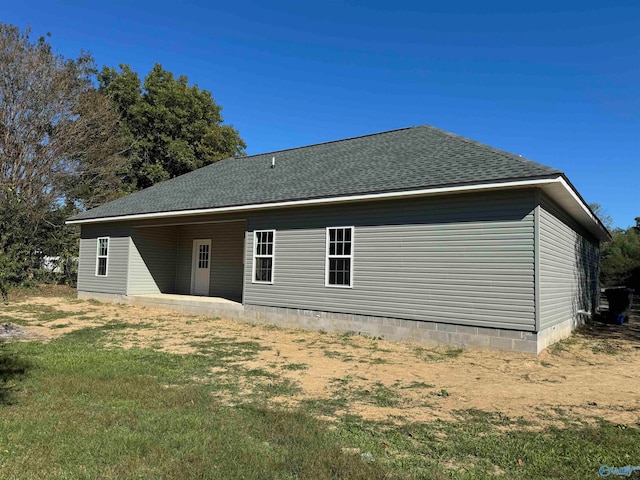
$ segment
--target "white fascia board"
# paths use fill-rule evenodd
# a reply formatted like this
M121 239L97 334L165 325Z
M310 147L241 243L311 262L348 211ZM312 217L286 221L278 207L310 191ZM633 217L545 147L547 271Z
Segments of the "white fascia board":
M571 184L563 177L559 177L559 183L569 195L571 198L571 203L573 203L579 207L579 215L573 214L574 218L593 234L601 241L607 241L612 239L611 234L583 200Z
M600 222L597 218L592 212L590 208L586 205L564 178L560 177L560 182L563 186L570 194L573 198L577 204L579 204L584 212L594 223L598 224Z
M304 206L333 204L371 200L394 199L441 194L504 189L509 188L542 186L562 181L562 176L549 178L501 182L492 183L433 188L414 190L335 197L279 202L255 204L236 206L174 211L160 212L74 220L68 220L66 224L81 224L150 219L157 218L186 216L247 211Z
M408 198L433 195L472 192L490 191L514 188L526 188L533 187L540 188L571 211L572 216L600 240L605 241L611 238L610 234L593 213L562 174L558 176L538 179L497 182L492 183L431 188L403 191L300 200L234 206L126 215L67 221L66 224L84 224L153 219L158 218L171 218L212 214L217 214L294 207L337 204L361 201Z

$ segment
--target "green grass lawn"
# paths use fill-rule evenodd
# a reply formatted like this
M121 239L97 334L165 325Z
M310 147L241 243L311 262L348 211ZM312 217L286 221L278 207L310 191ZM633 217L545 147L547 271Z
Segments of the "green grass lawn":
M348 395L367 396L384 405L398 401L396 395L379 386L368 392L351 392L346 381L343 398L303 402L298 409L281 409L268 402L271 397L290 394L297 386L258 369L228 368L221 375L214 367L231 364L234 359L250 359L261 346L251 342L202 340L198 354L178 355L151 349L123 349L112 345L119 331L130 327L126 322L109 322L102 326L80 329L50 342L12 342L0 348L0 479L93 479L128 478L268 479L485 478L597 478L599 465L640 465L640 430L604 422L589 425L575 418L561 416L563 424L546 428L479 411L457 411L458 421L418 423L368 421L346 413L333 422L324 422L317 417L345 407ZM248 380L253 387L249 395L241 389Z

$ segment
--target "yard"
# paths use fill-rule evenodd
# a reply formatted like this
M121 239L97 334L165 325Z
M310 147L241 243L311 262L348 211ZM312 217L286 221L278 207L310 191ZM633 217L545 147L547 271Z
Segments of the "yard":
M536 357L528 354L447 348L429 348L357 336L289 330L145 308L75 300L72 291L45 289L0 307L0 325L10 322L20 328L24 336L6 343L0 352L0 479L92 478L314 478L597 478L600 466L640 465L640 328L637 313L629 326L589 326Z

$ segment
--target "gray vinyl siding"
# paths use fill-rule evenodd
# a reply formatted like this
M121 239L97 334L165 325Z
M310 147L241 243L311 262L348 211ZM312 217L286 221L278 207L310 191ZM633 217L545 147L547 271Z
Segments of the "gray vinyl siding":
M130 229L126 224L118 223L82 225L79 252L78 279L78 290L81 291L119 294L123 295L127 293L127 279ZM107 277L96 276L97 242L98 237L109 237L108 264L108 273Z
M211 239L212 243L211 252L211 271L209 295L222 297L234 300L241 301L243 284L243 250L245 227L245 221L234 221L230 222L206 223L179 226L179 235L177 249L176 292L183 294L190 294L191 288L191 276L193 240L198 239Z
M129 264L129 283L128 294L132 295L139 294L171 293L175 292L177 244L178 236L178 226L163 226L157 227L132 228Z
M534 277L534 219L535 197L533 190L486 194L441 196L324 207L266 211L248 217L245 268L244 303L249 304L433 321L474 326L528 330L535 330ZM354 226L353 288L325 287L326 226ZM276 229L273 285L252 283L253 230Z
M540 328L544 329L567 320L574 319L578 311L592 311L597 303L599 294L598 276L599 272L599 242L591 236L545 195L541 193L539 210L540 264Z

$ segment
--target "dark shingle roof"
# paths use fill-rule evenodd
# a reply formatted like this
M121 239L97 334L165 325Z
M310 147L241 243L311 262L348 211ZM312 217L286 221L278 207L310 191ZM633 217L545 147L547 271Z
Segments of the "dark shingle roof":
M79 220L137 214L223 207L395 191L466 184L475 184L506 180L536 178L561 174L560 171L469 139L429 126L418 126L359 137L252 156L226 159L82 213L72 219ZM270 168L271 159L276 156L276 168Z

